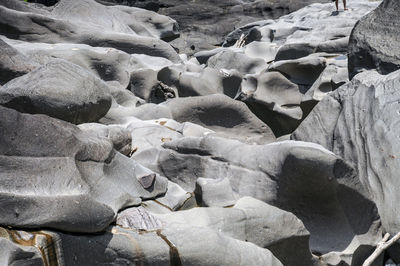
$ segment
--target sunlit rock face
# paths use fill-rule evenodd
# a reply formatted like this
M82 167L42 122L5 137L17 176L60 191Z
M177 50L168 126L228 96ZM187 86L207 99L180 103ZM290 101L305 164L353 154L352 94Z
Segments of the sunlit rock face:
M393 234L400 230L397 216L398 186L397 177L398 139L397 132L399 72L389 67L396 64L396 12L399 5L394 1L351 0L345 12L341 3L337 13L334 1L272 1L81 0L0 0L0 265L186 265L359 266L371 255L386 232ZM374 266L382 266L388 258L400 264L396 245L374 261Z
M394 233L400 230L394 203L398 197L397 184L397 164L399 139L398 134L398 98L400 97L398 89L400 82L400 70L387 75L381 75L375 71L369 71L356 75L352 81L341 87L334 93L325 98L311 113L292 136L295 140L311 141L322 145L340 156L355 167L367 196L374 200L377 205L383 225L387 231Z

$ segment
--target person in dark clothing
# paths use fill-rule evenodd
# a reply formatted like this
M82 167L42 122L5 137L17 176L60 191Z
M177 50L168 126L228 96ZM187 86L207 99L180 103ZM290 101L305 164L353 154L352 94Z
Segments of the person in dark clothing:
M336 6L336 9L338 12L339 8L339 0L335 0L336 4L335 2ZM346 6L346 0L343 0L344 10L348 10Z

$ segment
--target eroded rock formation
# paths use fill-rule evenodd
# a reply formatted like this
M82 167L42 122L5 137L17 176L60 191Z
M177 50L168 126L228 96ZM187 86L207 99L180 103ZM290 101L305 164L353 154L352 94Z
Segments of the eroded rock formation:
M0 265L243 265L306 266L361 265L377 246L384 233L396 234L400 229L397 203L399 196L397 176L399 143L398 129L400 72L396 70L398 48L396 33L398 3L391 0L380 1L354 0L348 3L350 10L336 12L334 4L311 0L299 1L200 1L31 0L0 0ZM397 244L374 261L374 266L382 266L389 260L399 263Z

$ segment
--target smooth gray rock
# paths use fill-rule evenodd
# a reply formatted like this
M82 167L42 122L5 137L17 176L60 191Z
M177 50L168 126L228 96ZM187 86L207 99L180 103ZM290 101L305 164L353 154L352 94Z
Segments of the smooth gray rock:
M292 0L284 1L280 0L262 1L243 0L245 1L229 0L220 1L218 0L198 0L194 1L166 0L143 0L139 1L129 1L132 5L142 7L153 2L156 8L151 10L158 10L158 13L166 15L171 17L179 23L181 31L181 38L175 40L171 43L182 52L187 53L193 53L202 50L215 48L215 45L219 45L223 43L226 35L237 28L261 19L271 18L275 19L281 16L299 9L309 4L322 1L310 0ZM110 2L119 2L119 0L104 0ZM322 2L330 2L327 0L323 0Z
M344 84L348 81L347 60L347 55L331 54L325 54L324 57L326 58L327 66L321 73L317 79L309 89L303 88L304 95L302 99L301 106L303 113L303 119L307 117L317 103L323 99L326 95L335 90Z
M137 96L143 99L147 102L154 103L158 104L169 99L174 98L178 96L178 91L174 88L167 85L158 79L159 71L151 69L140 69L131 73L131 77L130 86L130 90Z
M293 132L296 127L300 124L303 113L300 107L303 95L301 94L298 86L290 81L278 72L264 72L258 75L247 75L242 82L241 89L235 99L245 102L249 107L252 112L269 126L277 137Z
M379 74L375 71L367 71L355 76L351 82L341 87L336 91L323 99L292 135L293 139L315 142L323 146L337 154L353 165L357 172L361 183L367 194L377 205L384 229L393 234L400 231L400 225L397 215L397 206L392 203L397 202L398 194L398 183L397 174L399 153L398 122L399 96L398 88L400 84L400 70L385 76Z
M104 138L108 138L113 144L114 149L127 156L131 153L132 147L132 137L131 132L127 129L114 125L108 126L96 123L85 123L78 126L80 130L88 133L88 134Z
M219 52L227 50L229 48L219 47L214 49L208 50L200 51L194 54L193 56L196 57L196 58L200 64L206 64L209 58L219 53Z
M160 5L159 0L141 1L143 0L95 0L98 2L108 6L116 5L120 5L133 6L140 8L157 12L160 8Z
M195 197L194 193L191 193L185 190L174 182L168 181L168 187L167 191L164 195L153 200L147 200L142 202L141 206L152 213L164 214L187 209L191 209L198 206Z
M178 130L179 125L175 121L166 119L161 119L153 121L143 121L139 120L130 122L127 126L127 128L130 132L132 137L132 149L136 152L140 152L149 148L159 146L166 142L181 138L182 134Z
M32 12L42 14L48 14L49 12L48 7L44 5L38 5L34 4L24 1L6 0L2 0L0 5L19 11L28 12ZM45 0L36 0L39 1L47 1ZM51 1L53 0L48 0Z
M48 236L42 241L33 243L43 250L44 260L48 263L59 263L65 265L93 265L97 264L126 265L194 265L199 266L204 264L217 266L222 265L261 265L282 266L281 262L269 251L247 242L238 240L206 227L173 226L160 230L140 231L114 226L108 228L106 232L99 234L69 234L53 231L41 231L33 233L21 231L12 231L12 233L24 234L26 238L36 239L43 236Z
M107 124L124 124L129 123L134 118L142 120L150 120L162 118L172 118L172 115L170 111L166 106L159 104L159 105L151 103L143 104L129 106L120 106L116 105L115 108L111 108L107 114L103 118L99 120L100 123Z
M173 119L179 122L190 122L201 126L216 132L220 136L237 139L247 143L268 143L274 141L275 138L270 128L255 116L248 108L245 104L234 100L224 95L213 94L214 95L173 99L161 104L169 109Z
M276 56L274 59L276 61L286 60L297 59L304 57L316 52L316 48L312 44L308 43L288 43L290 44L285 44L278 49Z
M24 54L26 58L40 65L44 65L57 58L63 59L80 66L91 72L110 85L118 87L125 90L128 86L132 77L132 72L142 69L156 70L173 63L165 58L134 54L132 55L113 48L93 47L85 44L67 43L58 43L54 44L42 43L33 43L14 40L3 37L4 40L15 49Z
M309 101L314 101L318 102L322 100L327 94L335 90L342 85L348 82L348 73L347 68L338 67L334 65L328 65L321 74L304 96L303 100L304 102Z
M92 78L101 83L109 100L107 110L96 118L85 118L77 126L42 115L21 114L0 106L0 225L7 229L0 228L0 263L59 265L277 265L304 266L361 265L375 248L382 235L382 228L374 200L384 218L385 231L396 218L396 151L396 90L399 86L397 78L380 76L375 73L361 77L359 83L342 87L347 92L333 92L347 80L347 46L351 30L359 18L377 6L379 1L353 0L348 3L349 11L334 13L334 3L317 3L275 20L252 21L278 16L309 1L198 0L185 2L173 0L61 0L54 6L55 0L31 0L48 6L17 0L0 0L0 47L6 47L0 57L0 70L4 69L10 84L34 72L28 66L45 66L61 59L79 67L61 76L62 68L55 68L42 78L18 83L39 92L35 86L41 82L50 88L55 78L64 80L59 98L64 101L71 97L83 98L82 90ZM290 134L321 99L323 104L316 115L291 137L304 135L322 142L338 156L315 144L289 140ZM165 42L177 37L177 23L172 19L145 10L112 4L143 6L180 19L184 30L182 38L173 40L174 48ZM357 95L356 87L364 91L356 106L349 104L348 95ZM226 33L234 30L227 38L235 47L211 49L221 45ZM192 57L175 52L179 49L190 54L203 47L209 49ZM55 103L48 90L41 93L52 109ZM72 77L75 73L86 76L75 83ZM383 266L383 256L376 261L374 266ZM17 110L29 106L16 103ZM371 125L363 129L357 121Z
M163 144L164 148L155 148L133 155L134 159L178 184L188 191L194 191L197 177L212 178L228 178L235 194L239 196L251 196L285 210L292 212L303 221L305 226L311 232L310 245L312 252L320 255L349 250L354 250L362 244L372 248L381 239L380 223L374 203L363 195L361 185L355 175L354 170L339 157L317 145L310 143L287 141L263 145L247 145L234 140L230 140L209 136L204 138L184 138ZM364 253L358 256L367 256L371 253Z
M108 139L86 133L71 124L42 115L34 115L22 114L10 109L0 107L0 155L0 165L1 193L0 209L2 214L0 220L0 225L24 228L53 228L73 232L95 232L103 230L113 221L118 210L134 205L139 205L142 199L153 198L166 192L167 182L165 178L157 176L155 182L151 188L144 188L136 178L154 173L113 149L113 143Z
M380 1L351 0L347 3L348 11L335 12L334 3L316 3L305 7L290 14L281 17L274 22L261 28L261 30L264 28L274 30L274 42L282 46L277 56L277 60L285 60L303 57L315 52L340 53L345 54L347 51L347 46L349 42L349 37L354 26L360 18L371 11L379 5Z
M61 43L80 43L95 46L116 48L128 53L141 53L153 56L164 57L176 62L181 60L173 48L168 44L163 41L153 37L141 36L137 34L122 32L118 29L114 30L104 30L102 25L94 24L98 22L96 18L93 23L81 23L71 22L64 18L61 19L63 12L69 18L68 10L76 1L63 0L64 4L58 10L56 16L51 13L41 14L30 12L23 12L0 6L0 34L12 39L17 39L30 42ZM93 0L85 0L85 3L96 6L99 5ZM95 12L99 11L94 7L94 17L102 15Z
M143 151L147 149L160 146L164 143L184 137L202 137L216 132L189 122L179 123L174 120L162 118L154 120L148 120L144 121L131 117L123 128L124 133L129 131L130 135L132 150L131 154ZM112 125L107 127L113 127Z
M87 122L97 121L106 114L111 105L111 97L110 90L105 83L86 70L76 65L63 60L55 60L25 75L12 80L0 88L0 104L17 110L23 112L34 114L44 114L76 124Z
M230 70L207 67L198 71L191 71L179 70L168 67L158 72L158 79L170 86L175 88L179 97L202 96L213 94L224 94L232 98L237 94L242 80L242 74L234 69Z
M276 44L272 44L267 42L263 42L255 41L245 46L245 50L244 51L246 55L252 58L257 58L265 60L268 63L274 60L275 60L278 49Z
M382 74L386 74L400 69L400 33L399 35L400 21L398 14L400 11L400 5L399 1L393 0L384 0L377 9L360 19L354 28L351 35L349 45L349 74L351 79L358 73L366 69L375 69Z
M3 85L9 81L19 76L21 76L35 69L38 65L32 62L25 56L9 45L1 39L0 40L0 85Z
M178 26L177 22L166 16L160 15L154 12L132 7L117 6L107 7L91 0L82 0L78 2L71 0L61 0L51 11L52 16L57 17L58 19L70 21L74 23L83 23L86 25L92 25L105 31L111 31L157 38L158 39L169 41L179 37Z
M206 227L224 234L228 236L239 240L253 243L261 247L269 249L284 265L313 265L313 259L309 247L309 233L299 219L291 213L284 211L265 203L250 197L245 197L240 199L232 208L199 208L166 214L159 214L155 215L158 219L163 220L166 228L171 226L182 227L188 226L196 228Z
M197 178L196 184L195 193L198 205L206 207L226 207L234 205L236 201L235 196L231 187L229 180L226 178L221 179L203 178Z
M231 51L225 50L215 55L208 59L207 63L208 67L214 68L219 70L224 69L230 70L235 69L242 73L255 74L266 68L268 66L264 60L256 58L251 58L242 53L239 53Z
M268 71L278 71L288 78L291 81L296 84L304 86L312 86L317 79L325 68L326 66L326 59L323 57L316 54L312 54L312 55L305 57L297 59L287 60L278 61L273 63L268 67Z
M125 228L129 228L139 230L157 230L163 228L163 222L155 217L144 208L140 206L136 208L131 208L124 210L118 214L116 224L120 226Z
M153 120L142 120L131 116L127 116L121 125L111 124L106 126L101 124L89 123L79 125L79 128L83 130L99 136L109 138L113 143L115 149L126 155L131 155L135 153L143 151L150 148L161 146L163 143L184 137L200 137L215 133L214 131L189 122L180 123L168 118L161 118Z

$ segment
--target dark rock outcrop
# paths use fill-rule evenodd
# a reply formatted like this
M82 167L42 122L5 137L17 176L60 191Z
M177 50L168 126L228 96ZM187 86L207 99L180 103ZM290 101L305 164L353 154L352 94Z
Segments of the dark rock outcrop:
M398 15L400 11L400 2L395 0L384 0L378 8L361 19L354 28L351 35L349 45L349 74L351 79L358 73L364 70L375 69L382 74L386 74L400 69L400 20Z

